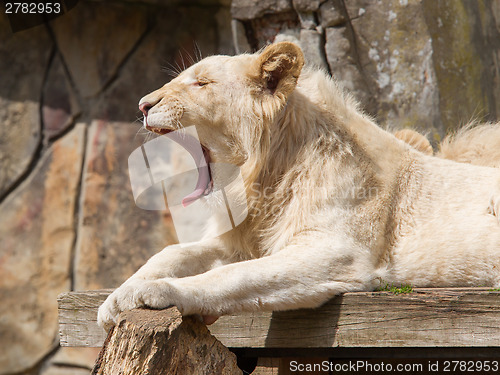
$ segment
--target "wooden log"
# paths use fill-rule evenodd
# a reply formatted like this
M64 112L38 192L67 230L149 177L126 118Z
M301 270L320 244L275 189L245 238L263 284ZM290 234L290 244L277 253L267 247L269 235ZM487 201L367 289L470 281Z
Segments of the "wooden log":
M232 348L346 348L405 347L500 347L500 293L486 288L457 288L453 289L415 289L413 293L395 295L389 292L367 292L347 293L333 299L318 309L231 315L222 317L208 329L226 346ZM105 338L104 331L96 325L97 307L104 301L109 291L73 292L60 295L59 308L61 346L100 346Z
M91 375L112 375L117 374L126 375L149 374L161 375L172 374L184 375L207 374L243 374L237 366L236 356L216 339L202 322L193 317L182 317L178 310L174 307L164 310L151 310L141 309L125 312L120 315L118 324L111 330L101 351Z

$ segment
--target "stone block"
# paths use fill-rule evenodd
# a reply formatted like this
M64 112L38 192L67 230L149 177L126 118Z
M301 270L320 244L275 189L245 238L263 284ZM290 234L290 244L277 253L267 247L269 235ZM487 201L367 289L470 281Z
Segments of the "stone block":
M39 26L13 34L10 29L10 25L6 15L2 13L0 17L0 70L1 74L0 85L0 117L2 122L0 128L0 192L0 198L14 186L22 175L26 172L34 157L41 141L41 131L39 103L42 92L44 76L49 60L53 45L43 26Z
M408 127L417 128L424 126L435 137L444 133L439 111L439 95L434 66L432 59L433 51L432 39L427 27L421 1L415 0L402 1L396 0L376 3L366 0L354 0L346 3L347 11L351 19L352 37L355 42L355 57L366 86L356 90L368 92L375 99L368 110L382 122L396 128Z
M233 19L231 24L232 28L233 44L234 44L235 52L238 54L245 53L249 53L253 51L248 41L243 23L239 20Z
M224 26L224 22L231 22L223 14L216 18L211 8L207 9L199 7L193 9L180 7L179 9L159 9L155 12L151 29L120 69L120 73L106 89L102 94L94 98L89 98L87 104L91 118L95 118L118 122L122 121L130 122L142 116L138 108L140 98L164 85L174 77L181 70L188 67L202 57L223 52L218 48L228 48L229 41L222 41L215 28ZM229 33L226 38L232 38Z
M269 15L256 19L251 22L251 26L253 30L253 36L255 39L258 48L262 48L268 44L275 42L287 40L296 42L300 40L300 33L301 27L299 19L295 11L291 11L286 13L281 13Z
M232 17L241 20L249 20L257 18L267 14L272 14L288 12L293 9L291 0L233 0L231 6Z
M147 29L147 18L144 12L132 6L118 3L96 2L80 2L77 6L65 15L54 20L52 25L59 49L80 94L84 97L91 97L97 95L116 75L119 67Z
M333 0L328 0L322 4L319 9L319 17L320 23L323 28L340 26L345 25L346 21L345 17L341 11L339 1Z
M80 106L77 98L66 75L60 56L56 55L51 65L43 91L42 100L42 119L44 134L46 138L51 139L58 136L66 130L72 125L75 118L80 112Z
M75 212L83 154L84 125L78 125L75 129L54 143L39 162L37 167L23 184L0 205L0 237L2 241L0 256L0 297L2 301L0 308L0 348L0 374L8 374L20 372L32 367L52 350L57 343L58 328L57 309L57 295L70 289L72 252L75 238Z
M302 29L312 30L316 30L317 26L316 19L316 15L312 12L301 12L297 11L301 26Z
M320 5L320 0L293 0L293 7L299 12L315 12L319 9Z
M454 131L463 124L474 119L480 121L497 121L500 112L500 7L497 1L473 2L458 2L445 0L443 1L423 1L422 6L422 13L432 41L432 52L428 57L433 63L435 74L434 80L439 92L438 104L443 124L447 131ZM413 56L417 62L419 57Z
M300 44L306 58L306 63L312 66L328 70L328 66L324 54L324 47L323 36L315 30L306 30L302 29L300 33Z
M345 88L359 100L365 108L369 108L372 101L370 97L370 91L359 69L356 59L356 52L348 36L349 30L345 27L340 27L336 28L327 28L325 32L326 38L325 50L327 61L332 75Z

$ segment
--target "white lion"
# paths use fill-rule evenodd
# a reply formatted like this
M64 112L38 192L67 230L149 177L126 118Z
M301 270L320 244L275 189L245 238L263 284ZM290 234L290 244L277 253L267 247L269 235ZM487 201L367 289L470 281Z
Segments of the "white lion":
M208 324L222 314L259 310L281 310L316 307L341 292L371 290L384 281L397 284L406 283L421 287L482 286L500 287L500 224L498 218L499 169L456 162L424 154L379 127L359 110L357 103L322 71L303 69L304 55L295 44L284 42L268 46L260 54L209 57L190 67L169 83L143 98L140 103L147 128L161 134L195 123L208 161L229 163L239 166L246 183L249 217L236 228L216 238L185 246L175 245L165 248L109 296L99 310L98 318L100 325L107 327L115 323L120 312L142 306L161 309L174 304L184 314L202 314ZM500 150L500 126L490 125L490 141ZM211 198L192 193L200 200Z

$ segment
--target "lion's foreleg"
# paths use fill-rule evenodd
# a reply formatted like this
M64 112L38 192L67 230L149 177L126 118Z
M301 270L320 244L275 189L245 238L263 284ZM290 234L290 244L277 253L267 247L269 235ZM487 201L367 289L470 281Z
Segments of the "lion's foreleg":
M158 253L149 259L147 263L138 270L130 279L144 279L149 280L163 278L167 277L172 278L179 278L203 273L213 268L232 262L231 255L225 250L219 240L211 240L180 245L180 244L168 246Z
M143 306L161 309L174 304L184 314L220 315L242 311L269 310L283 310L318 306L340 292L371 289L373 279L373 270L368 261L369 257L364 250L349 243L339 246L325 245L333 240L327 240L324 246L304 245L290 246L272 255L258 259L225 265L195 276L180 278L164 278L156 280L139 280L119 288L120 292L115 292L111 305L116 307L113 311L106 311L105 316L113 320L121 311ZM101 324L108 323L102 320Z
M98 321L100 325L106 328L110 327L121 311L125 310L124 306L132 306L137 307L137 299L141 298L137 285L147 286L150 282L167 278L175 279L203 273L209 270L228 263L232 261L218 240L212 240L208 241L182 245L173 245L167 247L153 257L109 296L99 309L98 317Z

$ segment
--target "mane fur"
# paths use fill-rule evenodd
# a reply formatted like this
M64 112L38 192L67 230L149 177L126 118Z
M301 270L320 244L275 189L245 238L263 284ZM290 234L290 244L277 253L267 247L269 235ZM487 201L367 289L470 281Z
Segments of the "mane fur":
M366 192L376 188L380 185L379 177L372 171L378 169L359 142L359 135L354 132L352 123L361 124L376 132L380 132L388 142L396 144L398 151L405 151L407 147L393 136L379 128L359 110L358 103L323 71L305 69L301 75L296 88L276 117L267 117L267 123L254 125L251 137L253 144L248 161L241 167L246 185L250 217L234 231L223 234L223 240L238 252L241 259L260 257L283 248L294 235L309 228L322 231L314 217L321 216L321 210L334 204L338 209L338 221L350 220L349 209L356 206L364 207L358 201L374 199L376 197L366 197ZM266 109L252 109L258 113L243 114L245 119L257 119ZM381 213L381 224L390 215Z
M440 149L436 156L443 158L448 159L463 163L468 163L481 166L496 167L500 167L500 123L479 124L471 123L460 129L457 133L447 136L440 145Z

